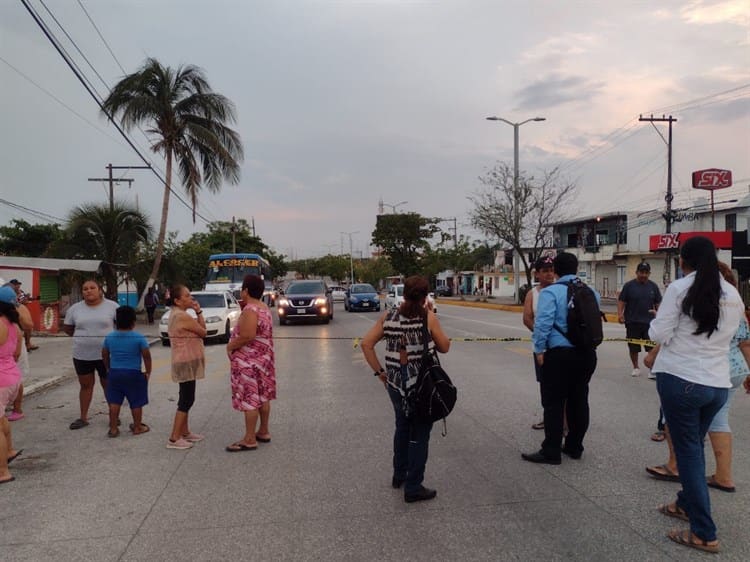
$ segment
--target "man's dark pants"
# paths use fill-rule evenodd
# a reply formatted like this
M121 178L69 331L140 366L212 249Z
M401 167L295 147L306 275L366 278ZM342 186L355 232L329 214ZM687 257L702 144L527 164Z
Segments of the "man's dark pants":
M589 425L588 385L597 363L596 350L583 351L572 348L559 347L547 350L544 355L544 364L542 368L541 393L544 411L545 437L541 449L542 454L549 459L558 460L561 456L565 410L567 404L568 433L565 446L566 450L576 455L583 452L583 440Z

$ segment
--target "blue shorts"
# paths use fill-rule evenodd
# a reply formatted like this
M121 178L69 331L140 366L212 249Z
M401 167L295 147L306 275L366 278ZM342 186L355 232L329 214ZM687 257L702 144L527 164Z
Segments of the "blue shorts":
M144 375L140 370L130 369L111 369L108 374L107 380L106 395L107 402L113 404L122 405L126 397L131 408L140 408L148 404L148 384Z
M719 411L715 415L708 430L710 432L732 433L729 423L729 412L732 399L737 389L735 388L729 388L728 393L727 400Z

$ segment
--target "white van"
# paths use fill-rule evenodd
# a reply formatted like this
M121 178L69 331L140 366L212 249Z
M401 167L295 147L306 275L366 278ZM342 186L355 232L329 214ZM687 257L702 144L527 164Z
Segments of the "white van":
M390 288L386 297L385 305L387 309L393 309L397 308L402 304L404 299L403 295L404 285L402 284L394 284ZM427 296L427 300L432 306L434 312L437 313L437 310L434 299L434 293L430 292Z

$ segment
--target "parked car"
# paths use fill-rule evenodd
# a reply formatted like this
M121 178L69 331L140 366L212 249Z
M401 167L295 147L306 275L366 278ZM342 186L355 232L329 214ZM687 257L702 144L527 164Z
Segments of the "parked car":
M229 341L231 331L238 322L241 312L241 307L231 291L197 291L192 293L193 298L198 301L203 312L207 332L206 339L214 339L225 343ZM159 322L159 329L162 345L169 346L168 325L171 309L169 309L162 316ZM195 313L192 309L188 309L188 313L195 317Z
M369 284L352 284L346 294L346 298L344 302L345 308L348 312L358 311L367 311L371 310L376 311L380 311L380 299L379 295L373 286Z
M332 294L323 281L317 280L292 281L286 288L283 295L277 300L277 308L280 326L292 320L311 319L320 319L326 324L333 319L334 313Z
M340 286L329 286L331 293L333 302L345 302L347 294L345 289Z
M385 304L386 308L393 309L398 308L404 300L403 295L404 284L394 284L390 288L386 297L386 302ZM437 310L434 299L434 293L430 292L427 296L427 300L432 306L434 312L437 313Z
M452 290L450 286L446 285L441 285L437 287L436 288L434 292L435 296L440 297L448 297L452 296Z

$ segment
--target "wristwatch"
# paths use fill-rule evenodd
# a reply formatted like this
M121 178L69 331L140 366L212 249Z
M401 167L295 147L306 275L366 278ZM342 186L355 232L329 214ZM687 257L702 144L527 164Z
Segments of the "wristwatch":
M379 371L374 372L373 375L377 377L378 376L385 373L385 369L381 368L380 367Z

